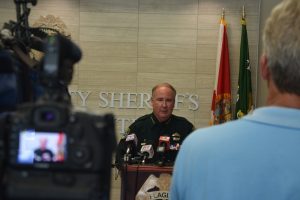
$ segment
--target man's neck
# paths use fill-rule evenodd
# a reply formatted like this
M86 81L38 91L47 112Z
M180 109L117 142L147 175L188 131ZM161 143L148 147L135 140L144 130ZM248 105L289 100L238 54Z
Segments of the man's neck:
M160 124L167 123L168 123L172 117L172 114L168 119L160 120L158 118L158 116L157 118L153 112L152 115L156 123L162 123Z
M273 82L270 82L269 87L269 92L267 100L267 105L271 106L275 106L293 108L300 109L300 96L295 94L288 93L284 93L280 92Z

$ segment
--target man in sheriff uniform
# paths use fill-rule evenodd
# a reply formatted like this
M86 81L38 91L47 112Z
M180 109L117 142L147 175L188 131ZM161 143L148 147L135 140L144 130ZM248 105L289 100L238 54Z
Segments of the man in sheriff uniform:
M165 164L172 165L175 160L176 155L180 145L185 138L190 133L194 130L193 124L186 119L182 117L176 116L172 114L174 108L175 102L176 91L173 86L167 83L162 83L153 87L152 92L151 103L154 111L150 114L145 115L137 119L134 123L130 125L124 137L120 141L117 151L116 160L116 164L120 166L124 161L124 157L126 150L126 136L131 134L135 134L138 142L132 157L137 156L138 153L143 145L152 145L154 152L154 156L150 159L146 162L155 164L162 159L157 151L157 149L160 140L160 136L165 136L169 137L169 142L167 142L169 145L167 152L165 152Z

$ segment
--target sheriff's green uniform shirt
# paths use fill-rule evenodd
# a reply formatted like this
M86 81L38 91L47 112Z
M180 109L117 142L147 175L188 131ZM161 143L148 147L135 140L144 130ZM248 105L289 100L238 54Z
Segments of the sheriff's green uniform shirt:
M142 146L142 145L146 145L151 144L154 150L154 157L147 162L150 163L156 163L159 158L156 152L159 141L160 136L170 136L170 149L167 153L166 163L173 164L174 161L177 154L178 148L187 135L192 132L194 128L193 124L186 119L185 118L173 115L166 121L162 123L159 122L153 113L141 117L137 119L134 123L130 125L127 131L127 134L131 134L133 133L137 136L138 142L137 146L136 151L140 151ZM122 159L125 152L126 147L124 147L124 138L123 141L121 140L118 147L117 154L117 159Z

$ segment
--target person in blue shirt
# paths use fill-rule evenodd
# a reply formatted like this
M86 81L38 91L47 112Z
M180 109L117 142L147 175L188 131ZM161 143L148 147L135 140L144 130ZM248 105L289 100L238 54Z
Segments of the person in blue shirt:
M263 34L264 51L260 61L262 79L267 80L268 91L267 106L256 109L253 113L249 114L238 120L211 127L196 130L185 139L176 158L172 179L170 195L170 200L268 200L300 200L300 160L299 156L300 148L300 0L284 0L274 8L266 23Z

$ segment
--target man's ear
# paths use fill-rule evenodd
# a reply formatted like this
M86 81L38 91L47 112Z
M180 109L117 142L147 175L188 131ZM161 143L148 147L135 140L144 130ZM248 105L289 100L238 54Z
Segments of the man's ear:
M270 73L268 65L268 60L266 56L267 55L262 55L260 58L260 67L261 75L264 80L269 80L270 76Z

